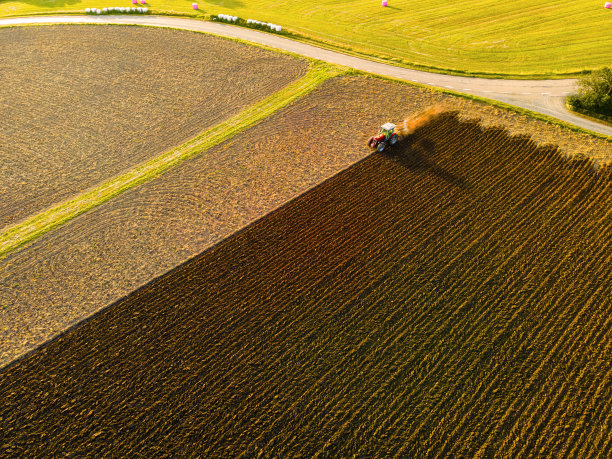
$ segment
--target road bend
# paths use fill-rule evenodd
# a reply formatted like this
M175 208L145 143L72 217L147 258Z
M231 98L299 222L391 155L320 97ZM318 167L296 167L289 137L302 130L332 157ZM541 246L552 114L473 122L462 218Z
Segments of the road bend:
M528 109L607 136L612 136L612 127L577 116L566 109L564 98L576 90L577 79L532 80L490 79L456 76L413 70L356 57L333 51L252 29L214 22L186 18L162 16L112 15L96 16L59 15L6 18L0 19L0 26L32 24L84 23L107 24L134 24L150 26L169 27L215 34L222 36L236 38L328 62L407 81L483 97Z

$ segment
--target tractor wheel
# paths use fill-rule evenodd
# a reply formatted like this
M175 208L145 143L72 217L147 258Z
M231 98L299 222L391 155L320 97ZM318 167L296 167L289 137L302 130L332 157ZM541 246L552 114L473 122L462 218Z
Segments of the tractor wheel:
M389 141L390 145L394 145L399 140L397 135L393 135Z
M380 142L377 147L377 151L379 152L383 152L384 151L386 146L385 142Z

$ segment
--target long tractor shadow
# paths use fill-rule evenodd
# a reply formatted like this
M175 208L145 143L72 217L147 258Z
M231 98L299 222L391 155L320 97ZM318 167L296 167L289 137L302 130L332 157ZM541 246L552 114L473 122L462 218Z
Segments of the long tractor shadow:
M447 182L464 190L470 189L468 181L464 178L438 165L432 158L436 156L437 152L437 146L436 142L420 129L413 134L405 136L394 146L386 150L383 154L402 166L410 170L420 173L431 174ZM436 123L435 120L429 123Z

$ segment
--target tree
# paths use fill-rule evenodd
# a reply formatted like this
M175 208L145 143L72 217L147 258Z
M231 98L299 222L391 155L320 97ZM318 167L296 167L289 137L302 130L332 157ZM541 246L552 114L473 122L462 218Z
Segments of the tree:
M605 67L589 74L583 77L579 80L579 90L577 95L570 96L568 100L569 104L575 109L580 109L594 112L608 116L612 116L612 68Z

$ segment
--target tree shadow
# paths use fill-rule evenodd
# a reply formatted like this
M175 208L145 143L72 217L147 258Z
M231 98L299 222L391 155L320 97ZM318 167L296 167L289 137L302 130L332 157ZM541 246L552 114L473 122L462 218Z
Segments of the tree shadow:
M405 138L383 154L407 169L420 173L426 173L431 174L443 180L452 185L465 190L469 189L469 183L462 177L456 175L446 170L438 165L430 159L435 154L436 144L430 138L420 138L413 135Z

